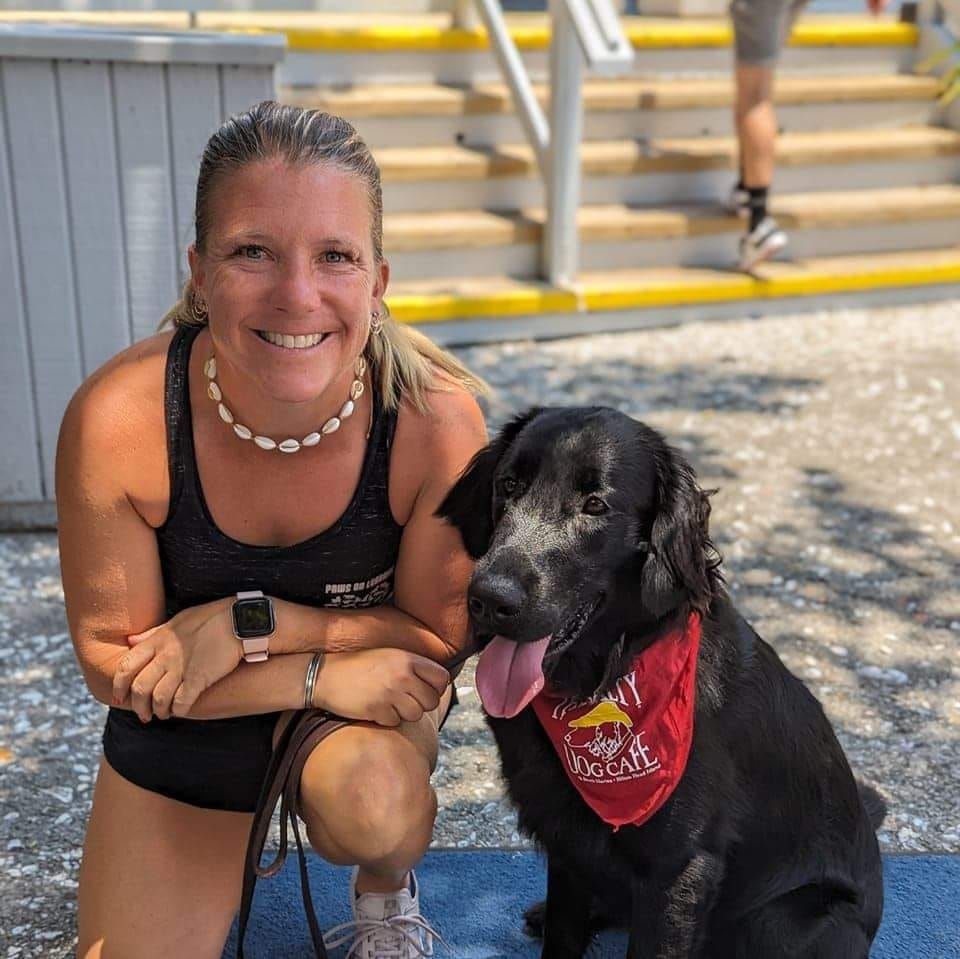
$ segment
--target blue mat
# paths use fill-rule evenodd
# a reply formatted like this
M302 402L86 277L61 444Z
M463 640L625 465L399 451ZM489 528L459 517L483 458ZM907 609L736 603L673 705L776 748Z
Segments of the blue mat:
M444 850L430 852L416 870L421 886L421 905L424 915L463 959L537 959L540 946L521 932L523 908L545 894L545 872L542 860L535 853L485 850ZM886 907L883 922L870 959L960 959L960 856L940 855L885 856ZM293 853L279 876L258 883L245 950L245 959L314 959L301 900L296 857ZM350 919L347 898L350 869L329 866L312 852L308 857L311 886L322 929ZM590 955L599 959L624 959L626 940L624 933L606 933ZM236 921L222 957L230 959L236 955ZM443 959L444 951L438 947L436 959ZM343 946L333 955L343 955Z

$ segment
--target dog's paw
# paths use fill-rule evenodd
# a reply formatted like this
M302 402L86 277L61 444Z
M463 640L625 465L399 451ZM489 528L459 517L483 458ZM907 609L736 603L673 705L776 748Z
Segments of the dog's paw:
M539 939L543 937L545 914L545 900L534 904L527 909L524 914L524 932L529 936Z

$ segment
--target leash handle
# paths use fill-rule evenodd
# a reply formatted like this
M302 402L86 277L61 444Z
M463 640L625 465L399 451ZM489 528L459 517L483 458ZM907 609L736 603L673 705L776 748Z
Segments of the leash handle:
M249 836L245 859L242 894L238 925L237 959L244 959L243 946L257 879L272 877L280 871L286 859L288 848L287 824L292 827L296 843L300 869L301 893L316 959L329 959L316 918L309 887L306 861L297 821L299 813L298 794L302 770L312 750L330 734L347 725L349 721L320 710L300 710L286 727L274 751L262 786ZM260 861L274 810L279 800L281 807L280 816L281 834L279 851L271 864L262 867Z
M249 836L245 858L241 901L238 923L237 959L244 959L243 946L253 900L257 879L274 877L283 868L288 852L288 821L293 832L298 854L302 898L316 959L329 959L317 920L309 887L306 861L297 820L299 813L298 795L302 770L312 750L330 734L349 724L349 720L318 709L300 709L284 730L272 754L259 795ZM280 845L275 859L264 867L260 862L274 811L280 802ZM464 662L476 651L472 644L451 658L444 666L451 671Z

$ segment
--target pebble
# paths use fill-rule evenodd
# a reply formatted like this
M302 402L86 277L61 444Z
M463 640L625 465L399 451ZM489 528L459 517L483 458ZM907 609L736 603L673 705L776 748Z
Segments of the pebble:
M45 793L57 799L64 804L68 804L73 802L73 790L68 787L53 787L48 789L44 790Z
M865 666L857 669L857 674L865 678L877 680L881 682L897 685L904 685L909 683L909 676L902 671L894 668L883 668L875 666Z

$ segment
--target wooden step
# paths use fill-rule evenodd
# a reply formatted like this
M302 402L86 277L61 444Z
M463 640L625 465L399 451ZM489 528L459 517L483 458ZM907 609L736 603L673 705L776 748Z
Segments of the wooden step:
M394 284L386 296L393 315L402 322L431 323L489 317L514 317L598 311L661 308L739 300L788 298L956 283L960 282L960 246L935 250L809 259L795 262L763 264L754 276L728 271L701 269L654 269L582 274L575 289L560 289L547 284L495 277ZM589 319L584 320L584 331L589 330Z
M951 185L780 195L774 195L770 210L784 227L792 230L943 219L960 217L960 186ZM384 244L387 255L427 250L448 250L540 242L545 215L542 209L533 208L516 211L469 210L411 214L393 214L384 216ZM743 222L717 205L695 204L652 208L621 205L582 206L578 215L580 238L583 243L623 240L658 239L738 232L743 230Z
M449 14L404 15L400 14L349 14L302 12L238 12L198 11L195 20L196 28L204 31L271 32L285 33L290 51L322 51L344 53L369 52L482 51L488 49L486 33L480 28L467 30L452 28ZM891 16L876 18L868 16L807 15L797 24L789 42L795 46L915 46L918 29ZM623 17L623 26L636 49L727 47L732 43L732 30L728 18L682 19L643 17ZM2 11L0 22L33 21L69 23L113 27L146 26L153 29L188 29L191 15L186 12L88 12ZM545 50L549 45L550 33L548 20L543 14L511 14L507 16L509 31L520 50Z
M879 160L903 160L960 155L960 132L936 127L920 126L891 129L838 130L788 133L779 138L777 146L777 167L817 164L821 165ZM732 168L736 161L736 139L731 136L668 138L645 141L592 141L581 144L583 175L591 177L629 176L662 172L691 172ZM415 148L387 148L374 151L384 182L406 182L422 180L477 180L508 177L532 177L537 171L532 150L523 143L486 148L451 146Z
M505 84L493 83L464 86L436 84L408 84L361 86L344 89L282 86L278 93L282 102L292 105L319 109L354 120L376 117L452 117L514 113L511 95ZM734 90L731 78L704 78L588 80L583 86L584 108L587 112L652 111L732 107ZM785 75L778 78L775 99L779 105L905 101L933 101L940 88L936 77L902 74L868 75ZM533 86L540 102L545 106L549 97L545 84Z

